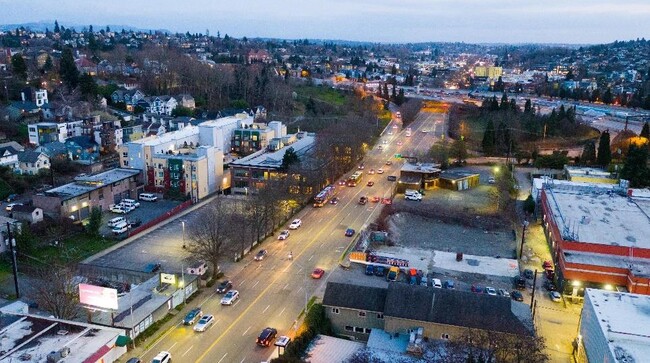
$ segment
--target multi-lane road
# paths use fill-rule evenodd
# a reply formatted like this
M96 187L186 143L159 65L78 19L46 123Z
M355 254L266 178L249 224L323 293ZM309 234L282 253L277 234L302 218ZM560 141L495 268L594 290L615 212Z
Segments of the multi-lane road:
M234 282L234 288L240 292L240 297L233 306L220 306L221 295L211 293L201 301L194 300L191 304L201 306L204 313L215 315L215 323L206 332L196 333L189 327L180 324L182 317L178 317L179 324L171 329L142 355L143 361L149 361L160 350L170 351L175 361L188 362L259 362L267 360L277 355L276 349L258 347L255 343L256 338L266 326L277 328L279 335L293 335L296 327L296 320L312 295L321 296L332 269L337 268L339 258L352 240L344 235L346 228L361 230L377 217L382 205L378 203L358 204L360 196L390 197L394 184L386 179L390 175L399 175L400 161L393 158L396 153L408 154L412 149L422 153L443 133L444 114L421 114L412 127L412 137L406 137L398 120L393 121L387 128L378 143L366 156L364 162L366 174L358 187L339 186L337 196L341 199L337 205L328 204L321 208L306 207L294 217L303 219L302 227L293 231L287 241L279 241L271 237L260 246L269 252L263 261L255 261L248 255L243 262L226 271L226 277ZM322 279L316 280L310 277L311 271L317 267L324 268L326 272ZM384 168L384 174L367 175L370 169ZM374 181L374 187L365 186L369 180ZM293 252L293 259L289 261L288 252ZM392 166L386 165L386 160L393 160Z

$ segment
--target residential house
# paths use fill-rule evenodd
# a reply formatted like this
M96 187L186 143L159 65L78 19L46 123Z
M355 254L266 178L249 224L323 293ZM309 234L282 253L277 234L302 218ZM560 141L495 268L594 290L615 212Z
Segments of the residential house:
M268 51L264 49L260 49L258 50L250 50L247 54L247 62L250 63L256 62L269 63L272 59L272 58Z
M192 110L196 108L195 101L195 100L191 95L187 94L178 94L180 95L176 96L176 100L178 105L185 108L192 109Z
M45 153L29 150L18 153L18 162L17 167L13 170L17 173L25 175L38 175L40 170L50 169L50 158Z
M469 328L486 331L492 333L522 336L534 336L534 328L530 308L524 304L505 297L498 297L451 289L436 289L423 286L398 283L389 283L387 287L370 287L354 284L329 281L327 285L323 300L327 316L330 320L335 334L349 337L355 340L367 340L372 329L380 329L392 334L407 334L418 328L422 328L424 337L431 339L452 339L461 337Z
M111 96L111 101L112 99L113 104L120 103L120 102L125 104L127 111L133 112L134 108L138 101L144 98L146 96L142 92L136 89L129 90L125 89L120 89L113 92Z
M44 217L42 209L34 206L28 205L15 205L11 212L11 217L17 220L26 222L29 224L33 224L42 221Z
M91 163L99 159L99 146L90 136L77 136L66 139L65 143L69 159L75 161L86 163Z
M16 142L12 141L13 142L9 142L0 144L0 166L8 166L12 168L18 164L18 154L25 149L21 145Z
M87 58L85 57L81 57L75 60L75 64L80 73L84 74L88 74L92 76L93 76L97 75L98 69L97 64L96 64Z
M147 111L145 112L152 113L162 115L167 115L171 116L173 110L177 107L178 103L175 98L167 95L161 96L155 96L145 97L137 101L137 106L141 107Z
M46 144L40 145L34 150L37 152L41 152L48 156L50 160L59 159L59 160L63 159L67 159L68 155L67 153L67 149L64 143L57 141L51 142Z

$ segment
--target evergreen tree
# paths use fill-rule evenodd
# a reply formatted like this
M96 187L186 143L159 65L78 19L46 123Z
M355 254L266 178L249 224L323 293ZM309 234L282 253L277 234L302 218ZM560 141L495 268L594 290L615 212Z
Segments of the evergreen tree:
M43 69L44 71L48 72L52 70L53 69L53 65L52 58L48 55L44 64Z
M650 126L648 122L645 122L641 132L640 135L640 136L650 140Z
M387 83L384 83L383 86L383 98L387 100L389 99L389 93L387 85Z
M591 141L585 144L583 148L583 151L580 158L582 162L586 165L592 165L596 160L596 152L595 143Z
M60 31L61 31L57 20L55 20L54 31L54 33L60 33Z
M79 80L79 72L74 61L74 57L72 52L72 48L66 47L62 53L60 64L60 75L67 87L71 90L77 87Z
M610 88L607 88L607 89L603 95L602 99L603 103L607 104L608 105L612 103L613 101L613 97L612 92Z
M94 99L98 92L97 84L92 76L86 73L79 78L79 86L81 94L87 97L87 99Z
M524 113L528 114L532 114L533 112L532 107L532 103L530 99L526 99L524 109Z
M455 158L456 159L456 163L459 164L466 160L468 156L468 154L465 141L461 138L455 140L454 141L451 146L450 151L451 156Z
M27 65L24 59L21 54L16 54L11 57L11 63L13 71L13 74L17 77L23 79L23 80L27 78Z
M508 98L506 93L503 93L501 100L500 107L501 110L507 110L509 107Z
M650 170L647 165L649 149L643 146L639 147L635 144L631 143L627 153L625 163L621 172L620 177L629 181L631 187L642 188L650 185Z
M597 164L603 167L605 167L610 164L611 160L610 137L608 130L606 130L601 134L598 147Z
M494 125L492 120L488 120L488 122L484 134L482 142L482 147L484 154L489 155L494 154L495 150L495 132Z

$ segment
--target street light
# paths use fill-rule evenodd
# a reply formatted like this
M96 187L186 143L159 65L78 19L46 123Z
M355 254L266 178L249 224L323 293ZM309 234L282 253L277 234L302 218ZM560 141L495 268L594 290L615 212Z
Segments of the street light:
M521 244L520 248L519 259L521 259L523 252L523 246L525 238L526 229L529 224L529 222L525 220L524 221L522 224L523 228L522 235Z
M186 248L185 241L185 222L183 221L181 221L182 227L182 248L184 249Z

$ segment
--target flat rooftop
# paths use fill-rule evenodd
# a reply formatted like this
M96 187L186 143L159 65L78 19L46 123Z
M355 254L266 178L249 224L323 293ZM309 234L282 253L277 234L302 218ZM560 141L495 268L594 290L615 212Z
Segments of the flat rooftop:
M608 341L608 347L614 357L618 357L622 355L627 359L618 362L645 362L650 355L650 336L648 328L650 324L650 296L644 295L605 291L596 289L586 289L586 294L597 316L597 320L604 335Z
M608 255L595 253L575 251L563 251L565 261L569 263L589 265L600 266L605 266L629 270L637 277L650 277L650 262L648 259L638 258L631 256L624 256Z
M561 234L565 240L569 240L597 244L650 249L650 218L646 208L648 204L643 200L636 200L602 188L582 188L578 189L566 188L547 188L546 193L550 210Z
M404 163L401 168L401 172L425 173L438 173L442 171L439 167L439 164L427 163L419 163L415 164L411 163Z
M475 176L479 177L479 173L463 172L445 171L440 173L440 178L442 179L455 180L461 180L470 177Z
M310 345L308 349L309 362L314 363L323 363L346 362L359 350L364 348L365 344L344 339L322 335L317 335Z
M182 140L188 137L194 136L199 134L199 127L190 125L176 131L166 132L160 135L154 135L150 136L140 139L128 142L131 144L141 144L147 146L154 146L159 145L177 140Z
M611 173L605 170L598 168L589 167L573 166L565 166L565 170L570 177L584 177L605 178L609 178L614 179Z
M315 136L311 135L304 135L302 138L291 144L285 146L279 150L273 152L269 152L264 149L230 163L231 166L241 166L264 167L279 168L282 164L282 160L288 148L292 148L299 156L303 155L313 147L315 142Z
M141 170L116 168L96 174L76 177L74 182L70 183L45 191L45 195L54 196L58 196L66 200L88 193L92 191L137 175L140 173Z

